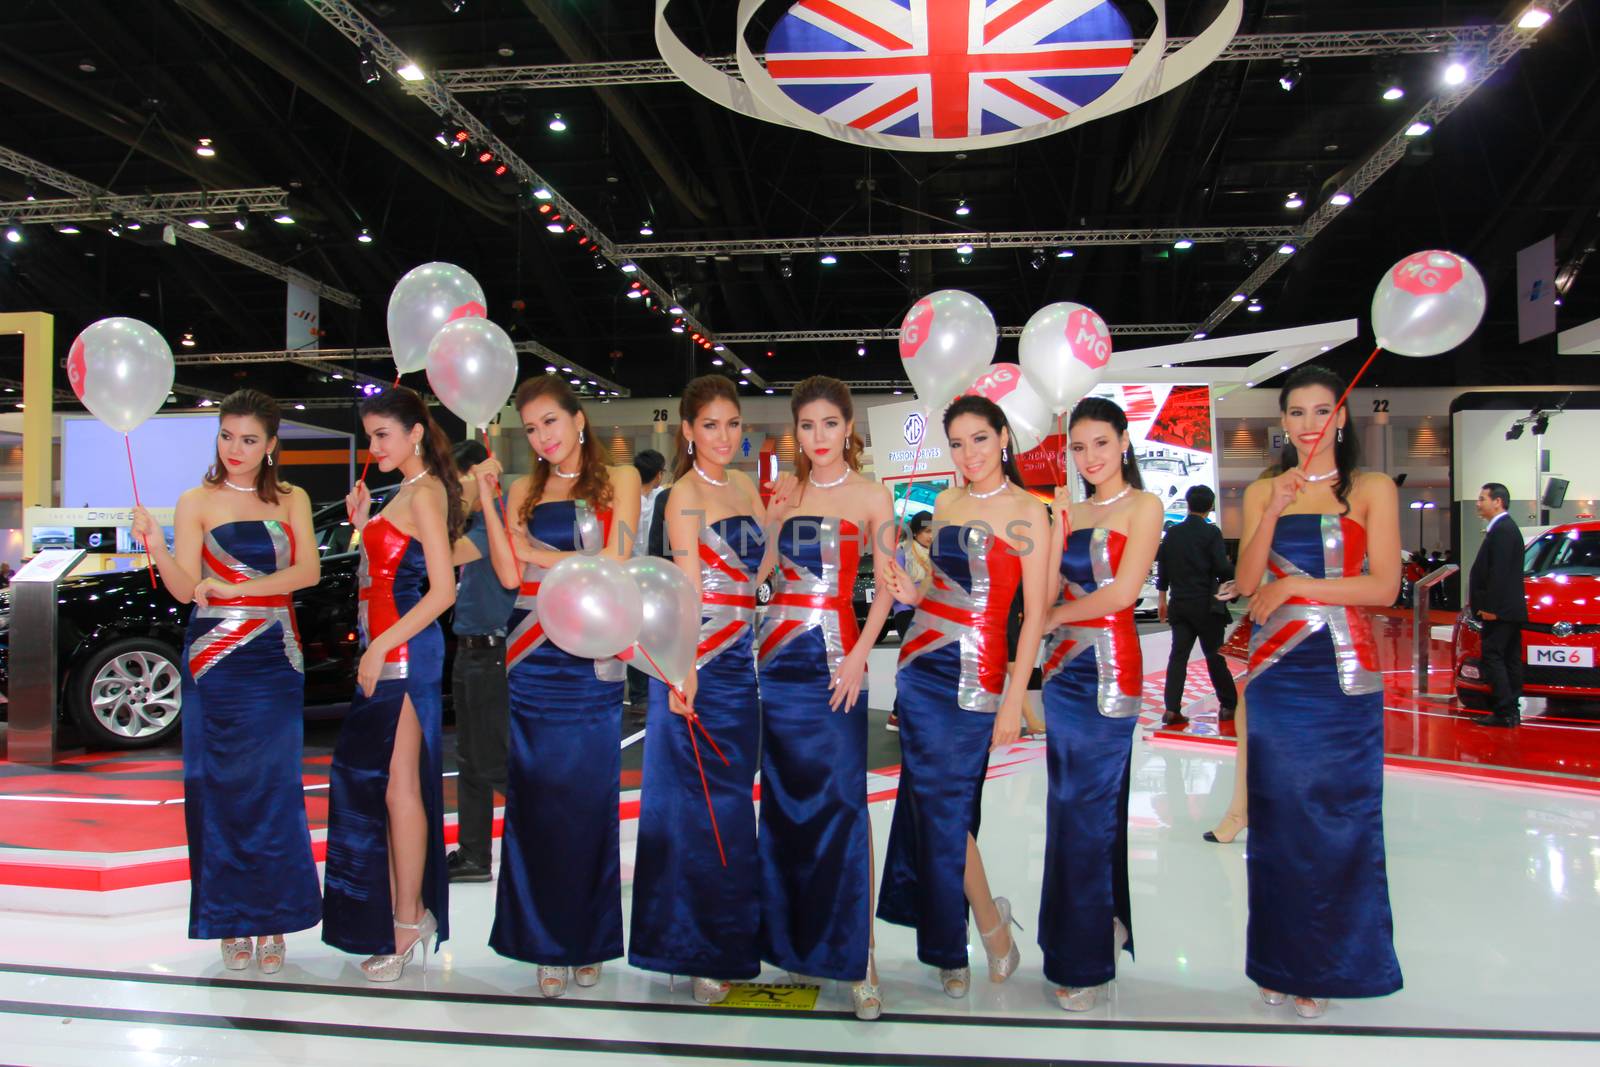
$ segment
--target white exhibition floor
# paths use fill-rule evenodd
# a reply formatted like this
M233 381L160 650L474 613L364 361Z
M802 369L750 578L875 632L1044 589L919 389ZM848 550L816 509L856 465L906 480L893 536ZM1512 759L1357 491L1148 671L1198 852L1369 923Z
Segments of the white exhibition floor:
M222 971L214 942L188 942L181 908L111 919L0 912L0 1063L104 1066L129 1064L427 1064L712 1062L958 1064L1004 1060L1272 1064L1600 1063L1600 800L1596 796L1469 783L1391 770L1386 815L1397 945L1407 988L1386 1000L1337 1002L1315 1023L1263 1005L1242 973L1245 914L1244 847L1210 845L1200 838L1225 806L1233 774L1230 749L1145 739L1135 746L1130 838L1137 962L1124 962L1108 1004L1074 1017L1055 1008L1033 944L1044 830L1045 765L1032 741L1004 759L1014 765L987 785L981 844L996 892L1011 896L1024 927L1022 970L1002 987L981 980L982 953L974 938L975 988L968 1001L951 1001L914 957L911 931L879 924L878 957L887 1009L884 1019L864 1024L848 1014L848 989L826 985L813 1011L749 1011L695 1006L684 984L610 963L599 986L551 1003L536 998L533 967L498 958L485 946L495 894L493 885L452 886L452 938L425 975L412 969L397 987L364 983L351 958L323 946L312 931L291 937L289 963L277 977ZM875 840L881 857L893 802L873 804Z

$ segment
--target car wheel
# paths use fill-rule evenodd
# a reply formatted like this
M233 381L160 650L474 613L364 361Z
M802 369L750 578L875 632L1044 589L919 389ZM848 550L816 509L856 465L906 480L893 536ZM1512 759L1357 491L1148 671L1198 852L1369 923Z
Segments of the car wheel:
M72 677L67 698L69 711L91 748L139 748L160 743L178 729L181 709L181 684L177 653L167 645L151 638L130 638L114 641L90 655Z
M1490 694L1481 691L1463 688L1458 686L1455 691L1458 702L1463 709L1479 712L1487 712L1490 707Z
M759 605L764 606L770 602L773 592L770 579L761 583L756 590L756 600Z

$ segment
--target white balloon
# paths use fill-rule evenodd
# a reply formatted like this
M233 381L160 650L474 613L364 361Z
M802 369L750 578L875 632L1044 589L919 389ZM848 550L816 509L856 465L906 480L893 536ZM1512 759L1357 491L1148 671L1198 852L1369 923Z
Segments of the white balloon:
M1019 344L1019 362L1028 380L1050 406L1053 415L1067 412L1104 377L1113 352L1109 328L1096 312L1080 304L1057 301L1036 311L1024 327Z
M1405 257L1386 272L1376 288L1371 309L1372 323L1378 346L1401 355L1419 357L1437 355L1457 347L1474 333L1484 314L1487 301L1485 285L1477 269L1463 257L1447 251L1427 250Z
M991 365L973 384L967 393L983 396L995 402L1005 414L1011 431L1013 453L1018 454L1035 449L1049 432L1052 413L1049 405L1026 378L1020 366L1009 363Z
M918 300L905 315L899 338L899 352L907 375L917 395L936 417L992 361L999 336L992 312L978 298L957 289L939 290Z
M462 318L448 323L435 334L425 354L428 383L442 403L468 425L482 430L506 404L515 385L518 368L517 355L513 342L499 325L485 318Z
M553 565L541 581L535 604L539 622L552 642L565 651L580 658L601 659L613 657L629 648L637 637L643 616L640 590L621 564L607 556L578 554L568 556Z
M622 567L636 582L641 597L642 620L629 661L634 667L676 688L682 687L694 665L698 648L700 616L700 606L689 579L674 562L653 556L631 558Z
M487 314L485 293L477 280L463 268L450 263L430 262L414 268L402 277L391 294L387 312L387 330L397 370L404 375L425 367L428 347L434 336L448 322L470 317L484 318Z
M109 317L93 323L77 336L70 348L67 364L69 380L77 396L95 417L118 432L128 433L159 410L165 402L174 381L174 361L170 347L158 331L140 320L124 317Z

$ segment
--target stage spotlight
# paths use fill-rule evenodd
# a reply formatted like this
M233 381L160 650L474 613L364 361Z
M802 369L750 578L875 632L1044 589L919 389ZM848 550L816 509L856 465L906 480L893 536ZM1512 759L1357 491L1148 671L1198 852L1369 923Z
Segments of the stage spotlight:
M1059 259L1069 259L1075 257L1075 252L1069 248L1061 248L1056 253L1056 257Z
M1384 101L1391 102L1403 99L1406 94L1403 85L1395 78L1386 82L1382 89L1381 97Z
M364 244L373 244L374 238L370 230L366 227L362 227L356 236L356 242Z
M960 199L954 213L958 216L964 217L970 214L971 210L966 199Z
M1302 73L1299 60L1295 58L1289 58L1284 61L1278 81L1281 89L1285 92L1292 92L1301 81Z
M1044 269L1047 261L1042 249L1035 249L1029 261L1031 268L1037 271Z
M969 257L968 262L974 250L973 246L969 243L964 242L956 246L955 250L959 256Z
M825 252L820 256L819 261L822 265L827 266L835 265L838 261L836 256L831 252Z
M1517 28L1523 30L1537 30L1547 24L1551 18L1551 13L1542 6L1535 4L1525 10L1516 23Z
M249 214L242 208L236 212L233 222L233 227L240 232L246 231L249 226Z
M381 70L370 44L364 44L360 46L359 57L359 68L361 80L367 85L377 84L381 79Z
M897 255L897 266L898 272L902 275L909 275L911 271L911 253L907 250L900 250Z
M563 132L567 130L567 125L560 113L554 113L548 121L548 128L553 132Z
M858 341L856 349L856 353L858 357L865 357L867 353L867 348L864 341Z
M1467 81L1469 74L1468 66L1458 58L1448 63L1443 73L1442 80L1447 87L1458 87Z
M1173 248L1179 250L1186 250L1191 249L1194 245L1194 240L1186 238L1181 238L1174 242Z
M23 235L21 229L14 224L9 224L5 231L5 239L9 242L15 244L20 244L23 240Z
M1423 120L1417 120L1410 125L1405 131L1405 135L1410 138L1416 138L1421 137L1429 133L1432 128L1431 124Z
M1525 425L1519 422L1512 425L1505 433L1505 441L1514 441L1520 439L1523 435Z
M396 73L402 79L409 82L417 82L423 80L425 75L420 66L413 61L409 61L397 69Z
M441 3L445 10L452 15L459 14L465 5L465 0L441 0Z
M654 230L650 220L647 219L642 221L638 232L640 236L646 237L653 236Z
M1531 426L1532 433L1536 436L1542 436L1548 431L1548 415L1540 414L1532 421Z
M296 221L286 210L276 215L273 220L276 224L283 225L293 225Z
M1334 193L1330 198L1329 203L1335 207L1341 207L1348 206L1353 200L1352 196L1346 191L1341 190Z
M214 158L217 154L213 139L208 137L198 138L195 150L195 154L203 158Z
M778 267L778 271L781 278L788 279L792 278L793 274L793 266L792 255L785 253L780 256Z
M1300 209L1304 204L1304 200L1298 192L1290 192L1286 198L1284 205L1286 209L1293 210Z

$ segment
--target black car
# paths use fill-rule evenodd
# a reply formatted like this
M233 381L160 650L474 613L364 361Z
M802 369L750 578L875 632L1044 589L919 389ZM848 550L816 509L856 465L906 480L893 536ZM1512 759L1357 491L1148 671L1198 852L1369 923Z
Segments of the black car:
M136 748L160 743L178 730L181 707L179 661L191 605L177 603L159 582L153 590L145 570L102 573L69 578L59 584L57 637L59 713L77 725L86 748ZM360 554L352 549L352 531L341 503L325 506L313 518L322 565L319 583L294 594L294 608L304 652L307 707L329 707L347 703L353 693L359 655L356 577ZM0 590L0 691L9 690L10 590Z

